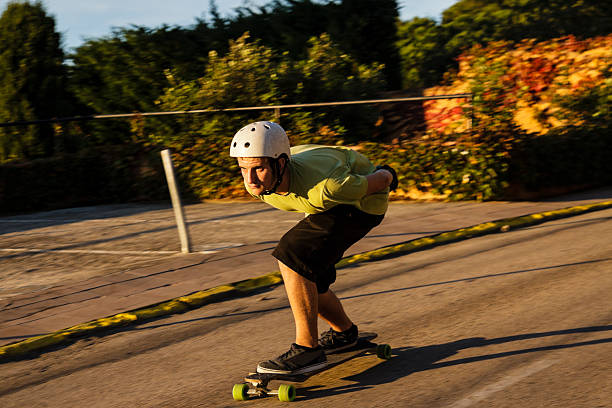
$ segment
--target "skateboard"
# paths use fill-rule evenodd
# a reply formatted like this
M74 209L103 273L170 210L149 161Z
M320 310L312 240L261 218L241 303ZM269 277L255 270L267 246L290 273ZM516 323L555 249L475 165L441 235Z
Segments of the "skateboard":
M378 358L386 360L391 358L391 347L387 344L378 344L371 341L377 337L377 333L360 333L358 340L356 345L350 348L337 353L327 355L327 360L328 364L323 368L309 373L296 375L284 374L260 373L249 373L244 379L245 382L233 385L232 395L234 400L248 400L251 396L261 397L272 396L276 395L281 402L292 402L296 397L296 387L292 384L286 384L282 382L295 383L300 383L305 381L309 378L350 360L356 357L368 354L376 354ZM269 387L272 381L282 383L276 388Z

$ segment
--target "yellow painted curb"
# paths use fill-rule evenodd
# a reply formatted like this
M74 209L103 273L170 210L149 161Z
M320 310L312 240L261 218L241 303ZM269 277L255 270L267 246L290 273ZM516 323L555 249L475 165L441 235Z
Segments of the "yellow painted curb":
M0 347L0 361L16 357L70 341L108 329L119 327L163 316L180 313L212 303L244 295L260 289L280 284L283 280L279 271L265 275L203 290L153 305L80 324L49 334L35 337ZM337 269L363 262L373 261L431 248L435 246L467 239L492 233L504 232L512 228L518 228L541 223L556 219L579 215L588 212L612 208L612 200L593 204L577 206L484 223L469 227L421 238L347 257L335 265Z
M230 295L234 294L237 290L231 285L223 285L215 287L205 290L196 292L189 295L182 296L176 299L194 308L196 308L208 303L212 300L220 300L224 299Z

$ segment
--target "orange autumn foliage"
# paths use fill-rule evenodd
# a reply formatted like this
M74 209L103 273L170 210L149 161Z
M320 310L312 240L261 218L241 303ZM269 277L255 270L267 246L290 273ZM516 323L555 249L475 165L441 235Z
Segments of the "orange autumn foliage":
M465 92L473 94L473 104L465 99L427 101L424 105L427 128L448 134L465 131L470 125L470 119L485 125L506 121L529 133L544 134L556 127L581 124L568 120L567 108L561 102L568 97L577 97L597 87L603 86L609 81L612 64L612 35L581 40L572 36L541 42L528 39L516 44L508 42L494 42L485 47L477 46L459 57L459 70L446 85L430 88L425 91L426 96Z

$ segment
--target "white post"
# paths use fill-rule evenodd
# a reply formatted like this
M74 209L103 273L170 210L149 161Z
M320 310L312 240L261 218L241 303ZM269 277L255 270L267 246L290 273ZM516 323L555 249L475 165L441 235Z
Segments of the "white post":
M190 253L191 251L188 232L184 217L183 209L178 189L171 157L170 154L170 150L166 149L161 152L162 159L168 184L169 191L171 196L171 199L179 234L181 245L181 253Z

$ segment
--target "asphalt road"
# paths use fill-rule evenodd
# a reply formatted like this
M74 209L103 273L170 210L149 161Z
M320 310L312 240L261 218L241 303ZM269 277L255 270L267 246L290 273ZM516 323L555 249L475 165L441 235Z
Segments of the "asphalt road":
M486 236L400 257L341 270L334 289L344 300L345 308L363 331L377 331L381 340L394 346L394 358L384 363L371 356L359 358L314 377L299 387L295 406L412 407L612 407L612 243L612 210L605 210L505 233ZM230 388L261 360L271 358L285 351L293 339L293 325L282 286L259 295L220 303L72 344L27 360L5 363L0 366L0 407L243 407L280 406L273 398L234 403Z

